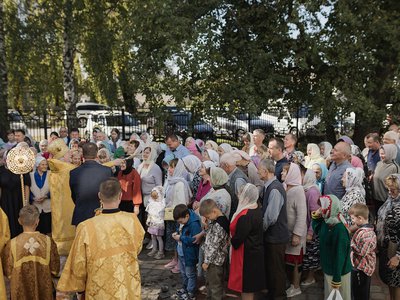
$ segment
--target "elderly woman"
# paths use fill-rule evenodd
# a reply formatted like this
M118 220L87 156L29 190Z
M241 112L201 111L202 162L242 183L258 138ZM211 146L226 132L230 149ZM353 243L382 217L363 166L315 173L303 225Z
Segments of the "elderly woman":
M262 212L257 202L259 195L257 186L247 183L241 191L239 197L239 201L237 210L233 216L230 226L231 244L231 253L230 274L227 288L242 293L242 299L254 300L254 293L263 290L265 286L264 261L263 232L263 219Z
M312 169L314 172L316 176L316 183L321 193L322 193L324 188L325 182L328 172L328 170L325 163L316 163L312 165Z
M376 208L375 206L377 212L379 208L385 201L388 197L387 189L385 183L385 179L390 175L395 173L399 173L400 169L398 164L395 161L397 153L397 146L392 144L386 144L380 147L379 153L382 160L378 162L373 175L373 192Z
M143 201L144 207L147 207L153 187L154 188L157 186L162 186L162 171L160 167L155 163L157 157L157 153L155 149L151 147L146 147L143 152L142 155L143 162L138 166L137 171L139 173L141 180L141 189L143 197Z
M197 193L198 188L201 180L201 175L200 177L199 172L201 165L201 160L196 157L196 156L192 155L188 155L184 157L183 156L182 161L183 163L185 168L188 173L188 177L187 179L192 192L193 198Z
M325 161L325 159L321 156L320 149L317 144L316 144L311 143L307 145L307 156L305 157L304 166L307 168L311 168L313 164L318 163L324 163Z
M312 228L311 220L311 216L312 212L318 210L320 207L318 203L321 194L319 188L316 183L316 177L314 171L310 169L306 169L304 166L300 166L301 169L303 186L305 193L307 204L307 234L306 251L304 256L303 265L303 271L307 271L307 275L305 279L301 284L301 286L305 287L310 285L316 282L314 275L314 273L320 266L319 243L319 238L314 232Z
M364 171L359 168L347 168L344 173L342 179L343 186L345 187L346 192L341 200L342 206L342 212L344 217L346 221L349 226L353 225L351 218L348 212L352 206L356 203L360 203L364 204L366 203L365 198L365 190L362 184L364 177Z
M211 150L217 151L218 149L218 144L215 142L211 140L207 140L205 144L205 149L213 149Z
M326 141L324 141L319 144L320 152L321 156L326 160L327 159L329 159L330 153L333 147L332 144Z
M232 152L234 150L230 144L224 143L222 143L218 146L217 151L220 157L221 156L223 155L223 154Z
M209 172L206 171L212 167L216 167L214 163L210 161L204 161L206 162L202 162L202 163L199 170L199 174L201 177L197 191L195 195L195 200L193 204L193 209L195 209L199 208L199 204L201 199L211 190L211 181Z
M217 166L219 166L219 162L220 158L218 153L217 152L217 151L210 149L206 149L203 153L203 161L211 161Z
M333 195L321 196L319 201L321 208L311 214L313 219L312 224L314 232L320 237L320 251L321 265L324 276L324 299L327 299L333 288L339 289L343 300L351 300L351 269L352 269L350 257L350 238L349 233L345 226L345 221L341 213L341 205L339 199Z
M378 212L377 232L379 253L379 273L382 281L389 286L390 298L391 300L400 299L400 270L399 265L400 259L399 255L400 251L400 174L394 174L387 177L385 181L388 191L388 199L380 208Z
M231 211L231 192L227 184L229 179L225 171L221 168L213 166L207 170L209 173L211 185L212 188L210 190L200 201L207 199L211 199L215 201L218 207L225 216L229 218Z
M236 166L244 172L249 179L250 182L259 188L259 192L261 192L264 186L264 182L259 177L257 168L249 155L245 152L241 150L235 150L231 152L237 159L236 160Z
M196 156L198 159L202 160L202 155L199 147L196 142L196 140L192 137L188 137L185 142L185 147L190 151L192 155Z
M51 210L50 199L49 176L48 165L47 160L43 157L37 157L35 164L36 170L30 173L31 182L30 193L30 199L33 205L37 207L40 213L39 222L37 229L40 233L47 234L51 233Z
M50 153L48 151L48 142L45 138L44 140L41 140L39 144L39 148L40 150L39 155L40 155L46 159L48 159L50 155Z
M286 190L287 196L287 204L286 202L288 229L292 238L286 248L285 255L285 260L292 277L290 280L291 286L286 291L287 297L292 297L301 294L300 284L301 272L301 268L306 245L307 225L307 206L305 192L302 185L302 181L300 167L294 163L290 163L288 169L284 167L282 175L283 184Z

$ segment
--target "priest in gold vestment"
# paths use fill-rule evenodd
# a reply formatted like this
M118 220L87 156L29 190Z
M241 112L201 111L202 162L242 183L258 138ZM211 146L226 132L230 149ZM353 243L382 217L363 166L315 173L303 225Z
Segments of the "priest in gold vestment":
M10 233L7 215L4 212L0 207L0 257L3 249L6 243L9 241L10 237ZM2 263L0 258L0 300L1 299L6 299L6 291L3 273Z
M123 212L118 209L121 198L121 189L117 178L109 178L100 185L99 197L103 206L100 214L83 222L78 225L75 239L57 287L58 291L64 293L76 292L85 294L85 299L141 299L141 283L138 259L138 255L141 250L144 233L142 226L135 214Z
M63 161L68 154L68 149L63 139L58 139L50 143L48 150L52 155L53 158L48 160L50 171L49 183L51 198L52 224L52 237L57 245L59 255L63 256L67 256L75 236L75 226L71 225L72 216L74 208L75 207L71 197L71 192L69 186L70 171L76 167L76 166L68 162Z
M52 277L59 273L60 265L60 261L56 245L52 239L48 236L35 230L39 222L39 210L33 205L26 205L21 209L18 220L23 228L23 232L8 242L5 247L2 254L2 261L5 275L10 279L11 299L26 300L53 300L54 287Z

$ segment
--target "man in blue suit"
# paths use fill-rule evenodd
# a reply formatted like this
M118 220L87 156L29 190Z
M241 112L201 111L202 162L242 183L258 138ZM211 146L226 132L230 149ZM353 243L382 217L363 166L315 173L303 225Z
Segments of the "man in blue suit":
M95 214L95 210L100 207L100 201L98 195L100 184L108 178L113 176L111 168L103 166L96 161L98 147L93 143L90 142L83 145L83 153L84 163L80 166L70 172L70 186L72 199L75 204L72 220L72 225L76 225L94 216Z

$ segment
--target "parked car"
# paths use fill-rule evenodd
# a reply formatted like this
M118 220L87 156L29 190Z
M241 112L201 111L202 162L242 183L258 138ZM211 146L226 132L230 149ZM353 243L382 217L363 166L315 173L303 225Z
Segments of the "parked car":
M260 116L253 115L246 113L241 113L237 115L237 119L243 121L247 123L247 131L251 132L256 129L261 129L265 132L268 137L268 135L272 136L274 133L274 124L265 118L261 118Z
M111 113L111 108L105 105L92 102L85 102L83 103L77 103L76 107L77 111L77 115L79 123L79 127L81 128L85 128L86 127L89 116L93 114L94 113L105 115L107 115Z
M23 117L21 115L17 110L13 109L8 109L8 118L10 126L10 129L23 129L27 134L27 126L24 121Z
M212 126L208 123L202 119L195 121L192 120L192 113L185 111L179 111L171 115L171 119L168 119L165 124L166 133L169 132L174 132L180 135L184 140L189 135L195 138L206 139L214 139L214 130Z
M109 114L97 113L93 113L87 116L87 120L84 132L86 138L90 138L92 134L94 128L98 128L104 132L108 136L110 136L112 128L116 128L122 133L124 128L125 134L124 139L129 139L132 133L136 133L140 134L146 130L146 125L141 125L139 120L135 119L133 116L126 112L123 117L120 111L116 113Z

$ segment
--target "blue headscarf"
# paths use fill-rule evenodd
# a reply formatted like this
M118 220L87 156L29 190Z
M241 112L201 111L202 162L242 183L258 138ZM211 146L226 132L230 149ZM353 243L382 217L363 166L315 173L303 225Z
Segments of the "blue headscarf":
M316 163L312 165L318 165L320 167L321 171L321 175L320 179L317 179L316 183L319 188L319 189L321 193L322 194L325 182L328 172L328 170L325 164L323 163Z

